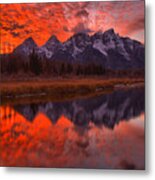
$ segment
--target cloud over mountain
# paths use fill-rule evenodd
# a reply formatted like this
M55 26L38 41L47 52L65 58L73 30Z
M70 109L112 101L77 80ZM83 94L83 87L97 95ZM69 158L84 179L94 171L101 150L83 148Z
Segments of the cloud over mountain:
M52 34L56 35L60 41L64 41L76 32L83 31L90 32L88 33L99 31L99 30L104 31L112 27L121 35L125 36L129 36L142 42L144 41L144 20L144 1L140 1L104 2L98 2L74 2L52 3L37 3L15 4L5 4L1 5L1 36L3 37L1 41L1 52L8 52L21 43L25 39L30 36L34 38L39 45L43 45Z

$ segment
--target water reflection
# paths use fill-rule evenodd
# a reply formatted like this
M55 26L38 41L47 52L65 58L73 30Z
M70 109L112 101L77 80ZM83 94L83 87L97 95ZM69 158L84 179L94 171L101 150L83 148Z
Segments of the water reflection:
M34 166L57 167L69 167L92 168L112 168L135 169L144 169L144 88L135 88L137 89L123 90L116 91L110 94L85 99L62 102L51 102L36 104L15 105L14 107L8 106L4 106L0 108L0 134L1 140L0 145L3 149L0 156L0 165L7 166Z
M103 124L108 127L112 128L120 121L125 119L126 120L139 115L144 111L144 89L142 88L137 88L139 89L134 89L123 91L125 90L122 90L116 91L110 94L106 94L101 96L90 98L78 100L62 102L57 102L55 103L51 102L40 104L34 104L20 105L14 106L14 109L25 117L27 120L32 121L39 112L41 112L45 114L53 123L56 123L59 118L63 115L69 119L75 123L73 124L84 126L88 125L90 121L91 121L96 124Z

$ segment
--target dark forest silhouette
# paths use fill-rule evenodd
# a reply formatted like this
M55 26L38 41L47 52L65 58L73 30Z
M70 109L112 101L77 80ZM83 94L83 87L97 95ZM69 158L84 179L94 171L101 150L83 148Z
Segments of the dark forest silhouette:
M76 62L78 63L73 63L65 61L57 60L49 60L45 57L41 57L36 53L34 49L33 49L31 54L27 57L21 56L14 54L13 53L5 56L0 60L1 64L1 73L7 76L12 75L19 74L17 73L22 72L24 74L32 74L35 76L43 75L52 76L56 76L73 75L77 76L82 75L95 75L124 76L144 76L144 69L140 69L134 70L136 69L130 70L117 70L107 69L99 64L91 63L93 62L87 63L82 63Z
M101 75L105 74L105 69L103 66L92 63L83 64L79 63L72 63L59 60L51 61L46 58L47 57L42 58L38 56L38 55L33 48L33 50L31 54L30 54L28 59L24 59L24 57L22 57L22 60L18 55L10 54L9 57L7 56L1 60L1 73L4 74L12 74L20 72L18 71L25 73L32 73L37 76L43 74L47 74L51 75L60 76L67 74L82 75Z

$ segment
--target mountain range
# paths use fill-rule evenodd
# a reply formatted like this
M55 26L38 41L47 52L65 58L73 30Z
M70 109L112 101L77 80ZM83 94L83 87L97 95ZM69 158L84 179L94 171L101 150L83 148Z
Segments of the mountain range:
M12 55L16 56L25 61L29 59L30 54L34 51L42 60L46 59L50 61L62 61L72 63L76 63L87 64L91 63L103 66L108 69L112 69L116 70L121 69L144 69L145 61L145 48L143 44L135 40L133 40L128 37L121 37L119 34L115 33L114 29L110 29L104 32L98 32L92 35L88 35L87 33L79 33L75 34L63 43L58 40L56 36L51 36L47 42L42 46L39 47L35 42L31 36L13 50ZM3 55L0 56L3 58Z

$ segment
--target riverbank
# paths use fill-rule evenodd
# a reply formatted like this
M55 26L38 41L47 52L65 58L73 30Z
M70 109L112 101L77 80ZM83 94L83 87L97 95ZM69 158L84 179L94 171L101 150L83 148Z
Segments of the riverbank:
M98 78L94 77L96 78L75 78L53 79L41 79L29 81L11 81L1 82L0 84L0 88L2 104L3 104L9 101L12 102L17 100L22 102L25 99L34 99L39 101L42 99L57 101L70 99L82 97L86 96L90 96L100 94L106 92L112 91L115 89L126 88L145 85L144 84L144 79L142 78L118 78L106 79Z

